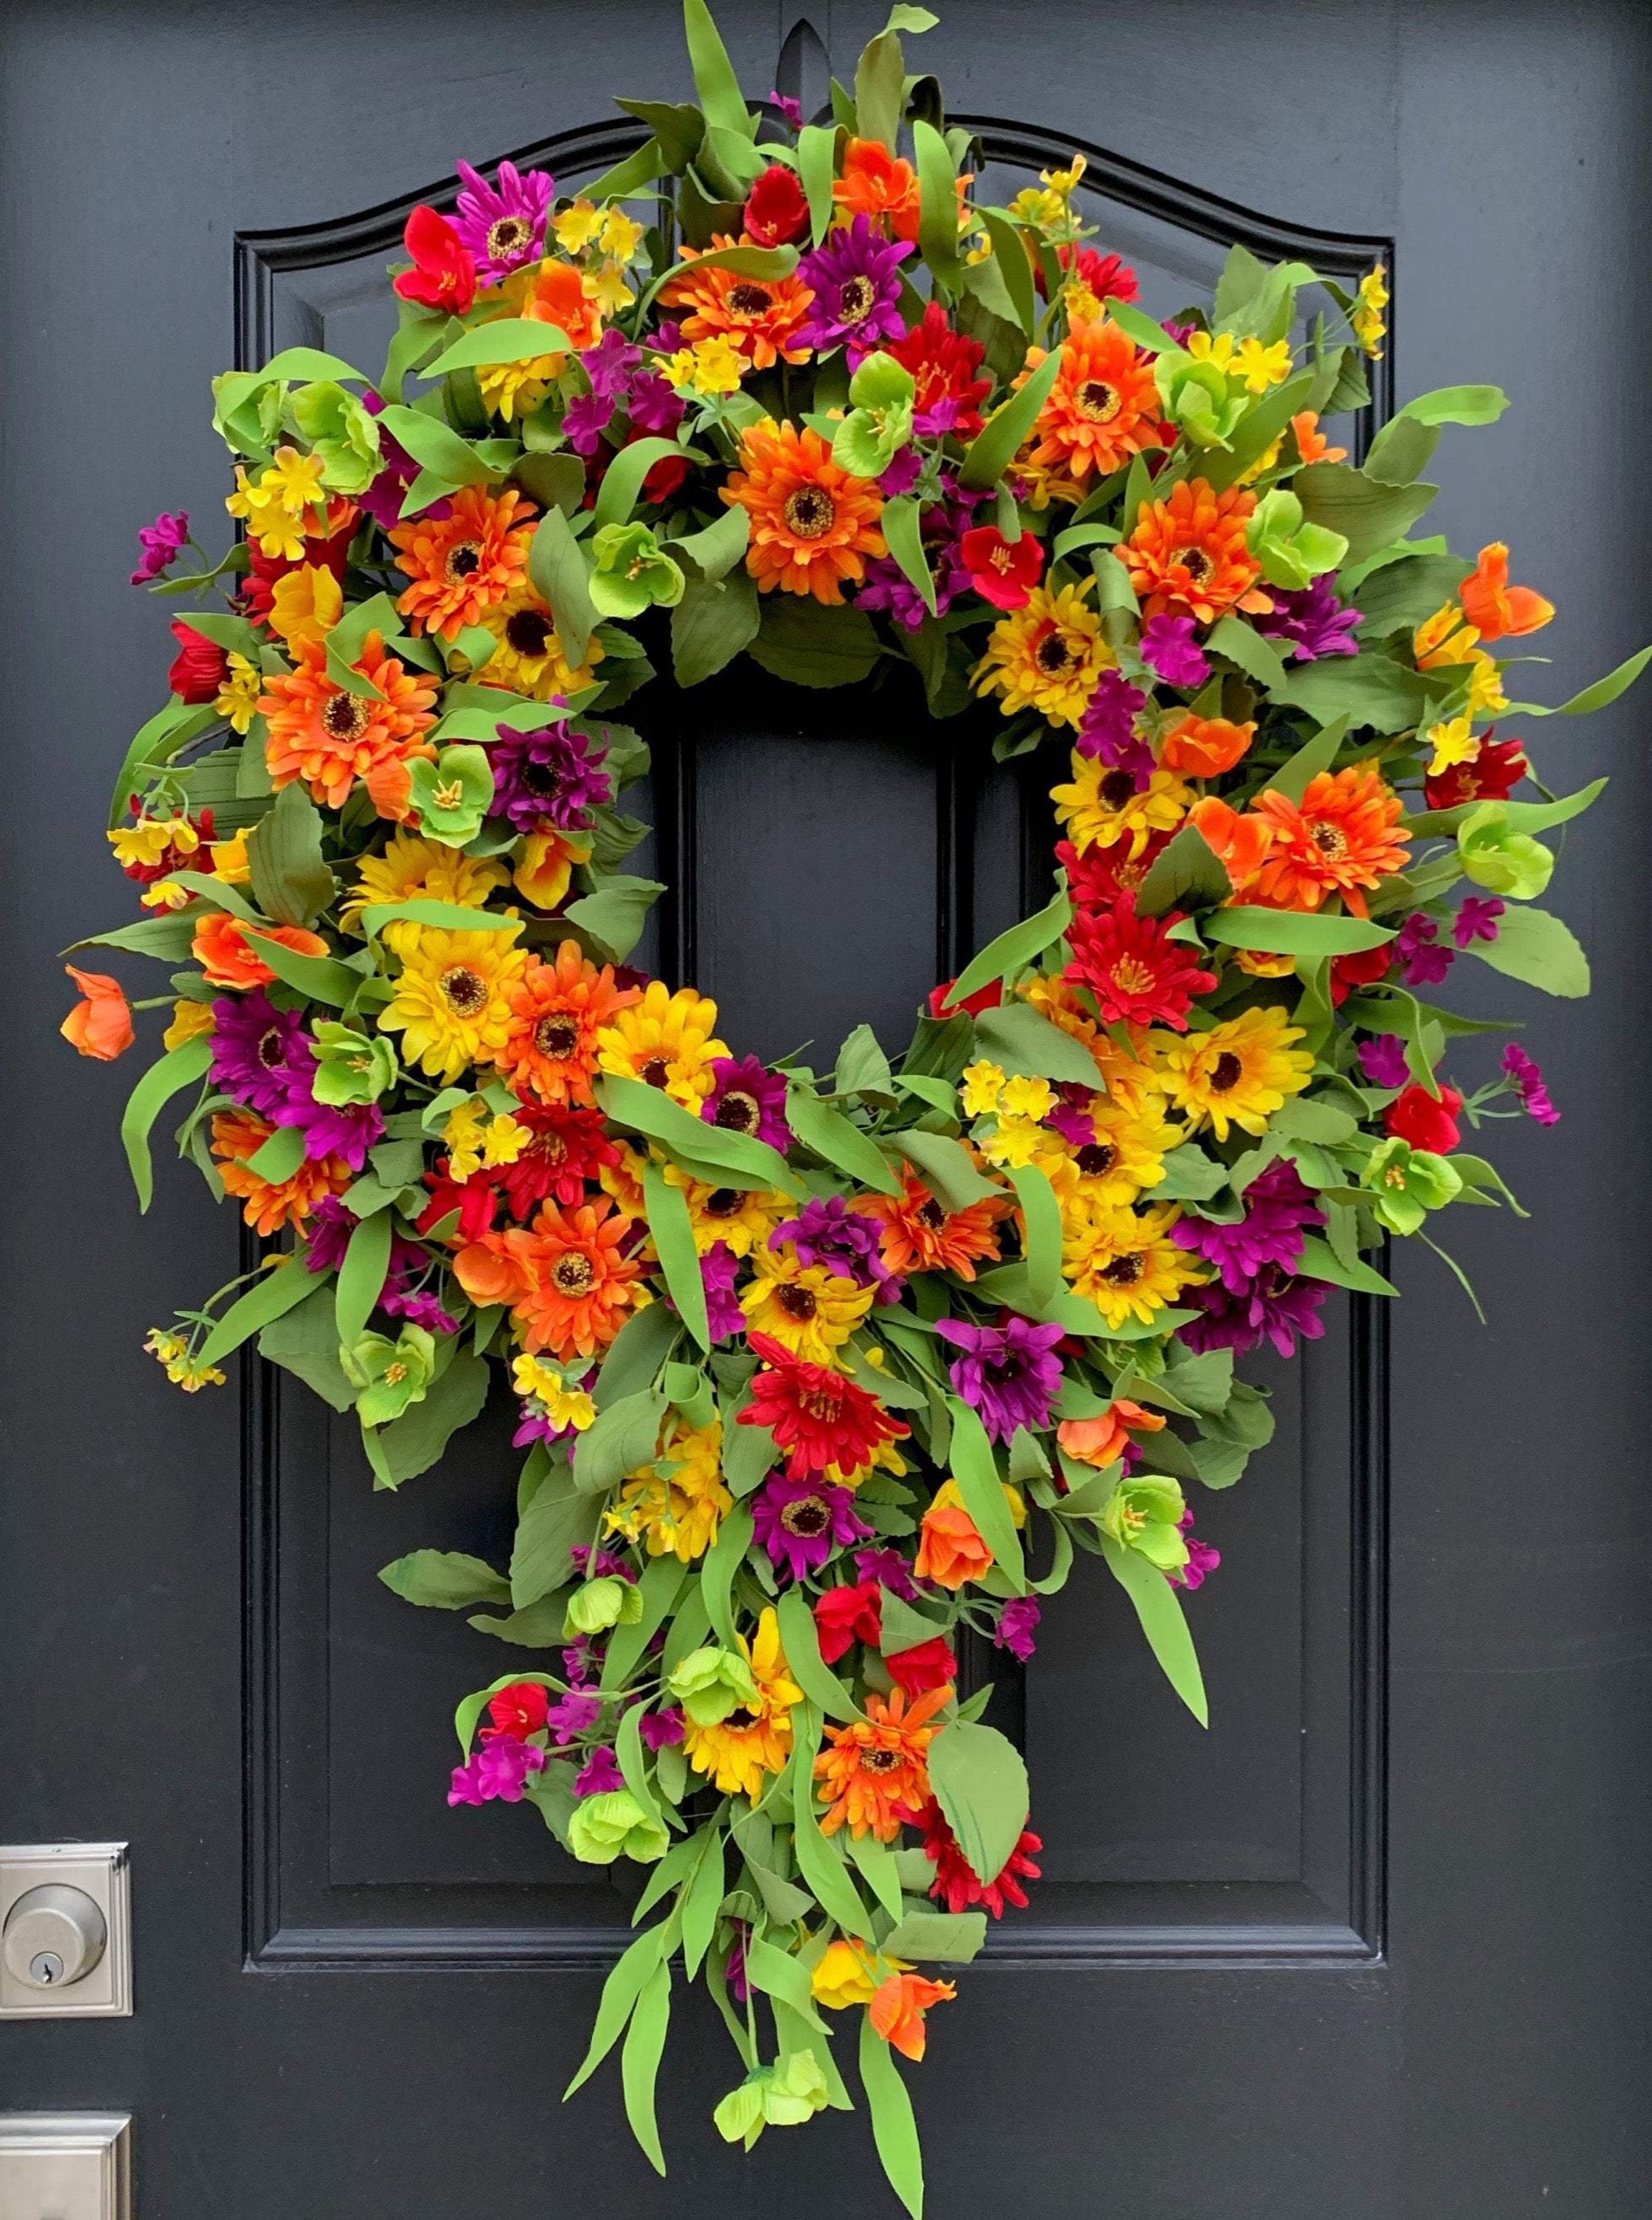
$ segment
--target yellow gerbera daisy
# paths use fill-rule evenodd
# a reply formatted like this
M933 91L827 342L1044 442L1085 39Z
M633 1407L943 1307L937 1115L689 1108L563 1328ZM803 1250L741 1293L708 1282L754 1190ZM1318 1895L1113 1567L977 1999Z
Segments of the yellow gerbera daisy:
M714 1187L695 1180L670 1162L663 1169L666 1182L684 1190L697 1251L703 1256L720 1242L739 1257L766 1246L774 1228L795 1207L787 1197L775 1192L731 1187Z
M498 642L484 667L484 683L543 701L578 692L594 683L596 666L606 658L606 649L595 634L591 635L584 661L577 668L570 663L554 626L549 606L525 583L503 601L483 611L478 621ZM449 657L457 669L461 659Z
M715 1084L712 1064L732 1055L727 1045L714 1037L718 1010L714 1002L686 987L671 995L659 980L651 981L639 1001L616 1013L614 1023L598 1034L599 1065L603 1071L654 1085L696 1114Z
M1154 1094L1136 1107L1121 1099L1098 1098L1088 1107L1094 1138L1069 1145L1045 1130L1049 1146L1034 1159L1050 1179L1065 1213L1074 1208L1130 1207L1141 1193L1161 1182L1164 1176L1163 1155L1181 1139L1181 1130L1167 1122L1159 1113L1159 1098Z
M994 627L974 681L978 693L1001 692L1001 713L1008 717L1031 707L1051 722L1077 727L1101 671L1116 662L1116 655L1101 633L1100 616L1087 604L1093 578L1054 592L1042 587L1033 589L1025 607L1003 616Z
M457 1080L469 1067L495 1063L505 1045L513 1016L506 989L526 969L527 951L513 945L522 926L515 921L497 931L458 932L409 925L399 929L397 951L402 964L394 998L377 1020L381 1029L403 1032L402 1059L446 1083Z
M1169 1038L1163 1050L1163 1072L1172 1100L1195 1128L1209 1121L1219 1140L1226 1139L1231 1124L1256 1137L1263 1133L1270 1115L1308 1085L1314 1061L1311 1053L1288 1045L1304 1038L1302 1029L1290 1026L1284 1008L1250 1009L1207 1032Z
M509 867L497 857L472 857L458 850L403 831L396 832L379 855L364 855L357 864L357 886L346 898L339 914L346 928L359 930L360 914L370 905L429 899L466 907L483 907L492 890L508 882ZM390 926L390 945L396 946L396 935L418 931L417 927Z
M755 1802L761 1797L765 1776L781 1772L788 1761L792 1745L791 1707L802 1700L802 1692L791 1680L780 1639L776 1613L771 1606L762 1612L755 1640L736 1637L750 1664L757 1688L756 1699L715 1724L703 1726L688 1722L683 1745L689 1762L723 1794L740 1794Z
M1131 858L1141 854L1154 832L1172 830L1180 824L1195 798L1192 790L1176 773L1162 768L1154 770L1148 789L1138 791L1131 771L1107 769L1099 758L1083 757L1075 751L1071 758L1073 780L1051 789L1058 819L1081 855L1127 840Z
M751 1255L757 1276L739 1298L750 1330L765 1331L803 1361L831 1366L838 1350L864 1318L873 1301L875 1288L859 1288L853 1281L821 1266L803 1267L789 1243L777 1251L764 1244Z
M651 1557L673 1554L685 1565L703 1555L716 1539L720 1518L732 1508L732 1496L724 1482L721 1469L722 1427L715 1421L704 1430L681 1429L664 1446L657 1461L628 1475L622 1485L620 1503L606 1513L606 1530L644 1543Z
M648 1158L645 1153L631 1142L617 1135L609 1137L620 1153L616 1163L602 1165L597 1175L601 1188L615 1200L623 1214L639 1221L646 1221L646 1204L644 1177Z
M1181 1213L1177 1205L1165 1204L1138 1213L1099 1206L1076 1211L1066 1223L1062 1269L1077 1294L1093 1302L1112 1326L1119 1327L1132 1318L1150 1325L1155 1314L1175 1303L1185 1286L1200 1282L1206 1275L1201 1260L1168 1238Z

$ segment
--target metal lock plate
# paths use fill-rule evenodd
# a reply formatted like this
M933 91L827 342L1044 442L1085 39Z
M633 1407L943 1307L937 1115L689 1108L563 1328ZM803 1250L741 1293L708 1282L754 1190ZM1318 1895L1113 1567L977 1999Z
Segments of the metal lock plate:
M132 2010L129 1873L126 1844L76 1844L0 1847L0 2017L128 2016ZM9 2213L0 2204L0 2220L9 2220Z
M129 2116L109 2115L0 2115L0 2220L130 2220L132 2204Z

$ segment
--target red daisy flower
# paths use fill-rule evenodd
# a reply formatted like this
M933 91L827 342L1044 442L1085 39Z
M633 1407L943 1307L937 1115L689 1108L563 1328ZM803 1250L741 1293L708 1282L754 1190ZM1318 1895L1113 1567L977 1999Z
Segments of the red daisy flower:
M1169 927L1179 920L1177 912L1161 918L1138 918L1134 893L1125 893L1108 911L1081 913L1069 934L1074 951L1064 976L1091 989L1105 1023L1163 1024L1184 1032L1194 997L1215 987L1216 975L1200 970L1191 950L1168 938Z
M1057 859L1066 870L1073 901L1080 910L1098 911L1109 910L1123 894L1137 892L1152 864L1172 837L1169 832L1152 833L1139 856L1132 858L1127 853L1128 843L1119 842L1109 848L1094 849L1081 857L1071 843L1064 840L1057 845Z
M754 1379L751 1402L739 1413L739 1423L769 1427L780 1448L789 1452L789 1476L798 1480L835 1469L847 1475L864 1469L882 1444L907 1436L911 1429L891 1417L877 1398L831 1368L800 1360L772 1337L754 1331L747 1338L765 1364Z
M521 1157L490 1175L505 1195L511 1216L525 1224L539 1204L549 1198L569 1207L584 1201L587 1184L596 1181L601 1169L620 1162L620 1149L606 1137L603 1113L597 1109L526 1104L511 1113L517 1122L529 1128L535 1138Z
M991 379L975 376L984 359L984 345L952 331L942 304L932 301L918 325L885 350L913 375L916 386L914 413L919 430L932 435L951 431L969 439L982 429L981 404L991 390Z
M813 1605L822 1660L830 1664L837 1662L856 1642L876 1645L881 1642L881 1588L875 1580L855 1586L839 1586L824 1592Z
M999 1875L984 1884L968 1863L937 1802L931 1800L920 1815L925 1831L925 1852L938 1868L929 1894L944 1901L953 1913L980 1906L994 1918L1001 1918L1007 1903L1024 1908L1029 1900L1020 1882L1041 1877L1033 1855L1043 1849L1040 1836L1025 1830Z
M1439 775L1425 778L1425 795L1430 809L1443 809L1478 800L1504 800L1528 773L1529 765L1519 740L1497 741L1483 739L1479 755L1472 761L1453 764Z

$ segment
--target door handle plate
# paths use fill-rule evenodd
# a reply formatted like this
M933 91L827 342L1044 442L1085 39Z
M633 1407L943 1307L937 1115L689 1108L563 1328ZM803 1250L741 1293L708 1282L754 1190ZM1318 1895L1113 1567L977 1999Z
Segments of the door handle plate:
M129 2017L132 2006L129 1863L125 1843L71 1843L0 1847L0 2017ZM9 2211L0 2204L0 2220L12 2220ZM84 1946L77 1955L77 1929Z
M131 2120L129 2115L0 2115L0 2215L6 2220L132 2220Z

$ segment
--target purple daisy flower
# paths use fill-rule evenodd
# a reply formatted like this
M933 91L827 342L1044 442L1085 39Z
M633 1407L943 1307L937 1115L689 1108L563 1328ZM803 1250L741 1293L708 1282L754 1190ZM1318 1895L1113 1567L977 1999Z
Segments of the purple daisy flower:
M823 1266L838 1275L851 1278L860 1287L876 1286L882 1293L894 1281L882 1255L879 1223L851 1207L844 1196L812 1197L795 1217L777 1225L770 1238L770 1246L776 1250L791 1242L803 1267Z
M719 1241L699 1260L707 1300L708 1328L714 1343L723 1341L743 1330L745 1317L734 1291L740 1262L726 1244Z
M1468 896L1463 900L1453 920L1453 936L1459 950L1468 950L1477 939L1493 944L1499 937L1500 919L1506 907L1500 899Z
M1149 784L1154 764L1150 747L1135 734L1135 718L1146 707L1147 695L1122 677L1115 669L1104 670L1088 702L1075 743L1079 753L1102 762L1107 768L1127 770L1138 777L1139 789Z
M624 1780L614 1750L608 1745L599 1745L592 1750L586 1763L575 1779L574 1793L579 1799L617 1792L624 1787Z
M687 409L684 400L659 372L649 371L639 373L631 383L626 403L627 411L633 428L651 435L670 437L676 433Z
M359 1173L365 1165L368 1151L384 1136L384 1116L377 1103L333 1106L316 1102L311 1092L315 1060L306 1036L298 1052L305 1061L295 1063L286 1099L273 1114L277 1125L299 1127L304 1134L306 1158L314 1163L335 1155L352 1170Z
M543 1769L548 1761L544 1749L505 1736L482 1746L465 1764L452 1770L447 1801L450 1805L477 1805L496 1799L515 1804L522 1801L527 1777Z
M131 585L145 584L164 575L190 537L188 512L160 513L152 525L139 529L138 537L141 551L140 565L130 576Z
M787 1082L783 1076L769 1070L756 1056L741 1058L718 1058L711 1066L714 1084L701 1111L703 1120L721 1129L757 1138L782 1151L791 1146L792 1136L785 1117Z
M1406 1084L1410 1076L1405 1045L1397 1035L1381 1035L1361 1044L1358 1053L1362 1072L1372 1087L1382 1088L1401 1088Z
M581 825L589 810L610 801L612 777L602 766L607 749L596 749L590 737L563 721L533 732L518 732L502 725L489 755L496 786L491 814L503 816L521 832L532 832L545 820L564 830Z
M1179 1338L1199 1354L1225 1348L1241 1355L1255 1349L1267 1338L1285 1357L1295 1354L1297 1338L1317 1339L1325 1331L1320 1309L1330 1289L1325 1282L1290 1278L1273 1265L1265 1266L1244 1294L1233 1294L1220 1282L1185 1291L1185 1300L1198 1306L1202 1314L1178 1329Z
M1279 1160L1253 1181L1244 1194L1245 1217L1237 1224L1220 1224L1185 1215L1172 1229L1172 1240L1215 1265L1225 1287L1234 1294L1244 1294L1264 1266L1276 1266L1289 1273L1300 1264L1306 1229L1325 1225L1325 1215L1288 1160Z
M521 173L510 160L500 162L494 185L462 159L455 165L464 190L458 196L454 221L462 242L476 260L478 278L483 284L496 282L537 257L544 246L548 215L556 191L553 178L540 170Z
M1342 603L1326 576L1314 579L1306 589L1273 591L1274 609L1255 619L1257 632L1284 641L1297 658L1306 663L1332 655L1352 656L1359 652L1353 633L1363 621L1362 613Z
M1041 1607L1036 1597L1012 1598L1003 1605L992 1637L994 1646L1007 1650L1024 1664L1031 1659L1036 1649L1035 1634L1041 1618Z
M1166 1577L1172 1584L1191 1592L1200 1587L1209 1575L1219 1567L1222 1556L1219 1550L1200 1539L1193 1531L1194 1513L1189 1507L1178 1523L1188 1551L1188 1562L1178 1570L1167 1572Z
M1003 1326L983 1326L955 1320L938 1321L935 1331L965 1352L949 1367L955 1391L980 1414L989 1437L1007 1443L1019 1426L1036 1431L1049 1425L1063 1379L1063 1368L1056 1350L1066 1330L1058 1323L1038 1325L1013 1313Z
M1537 1121L1549 1126L1559 1122L1562 1114L1552 1102L1539 1063L1516 1043L1510 1043L1504 1051L1501 1067L1513 1084L1526 1113Z
M855 1515L849 1489L815 1481L795 1480L776 1474L767 1481L752 1503L755 1536L777 1568L785 1568L797 1581L821 1568L838 1548L868 1537L873 1530Z
M901 282L899 265L916 250L913 242L885 240L869 216L857 214L850 228L833 232L822 246L801 259L796 275L812 290L815 298L800 336L818 353L843 343L851 368L884 342L905 336L906 325L901 311Z
M1162 614L1151 617L1143 629L1140 644L1140 654L1164 683L1182 690L1202 685L1210 675L1210 664L1195 636L1195 627L1192 617Z
M338 1195L327 1195L317 1204L308 1225L308 1246L305 1255L307 1268L314 1273L336 1269L343 1262L357 1221Z
M855 1556L856 1578L862 1583L875 1582L907 1602L915 1602L920 1595L907 1562L896 1550L881 1545L857 1550Z
M277 1011L262 988L243 996L219 998L213 1006L215 1021L210 1074L213 1083L265 1118L277 1118L288 1103L296 1076L305 1068L302 1061L308 1042L302 1013Z
M961 552L961 539L974 522L974 513L985 496L948 483L943 499L922 511L922 534L933 584L937 616L945 615L959 594L969 587L969 573ZM918 632L928 614L926 602L893 558L885 556L867 563L865 580L855 596L859 605L888 613L908 632ZM921 469L917 450L908 447L879 481L887 499L909 490Z

